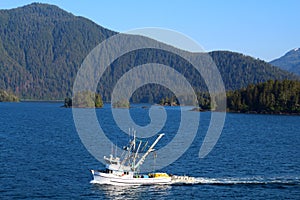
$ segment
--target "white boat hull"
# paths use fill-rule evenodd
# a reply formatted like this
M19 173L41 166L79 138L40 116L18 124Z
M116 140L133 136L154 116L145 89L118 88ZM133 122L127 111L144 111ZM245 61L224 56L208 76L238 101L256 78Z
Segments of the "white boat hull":
M171 184L171 177L167 177L149 178L135 178L129 175L120 176L113 174L102 173L102 172L94 170L91 170L92 173L94 178L93 183L101 184L118 185L145 185L164 184Z

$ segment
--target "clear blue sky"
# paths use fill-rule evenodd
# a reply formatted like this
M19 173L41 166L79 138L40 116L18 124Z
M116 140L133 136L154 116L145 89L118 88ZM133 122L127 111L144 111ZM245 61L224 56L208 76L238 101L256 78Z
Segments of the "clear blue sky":
M121 32L136 28L151 27L158 27L170 29L178 31L194 39L207 51L216 50L227 50L240 52L258 58L268 61L281 56L288 51L292 49L300 46L300 0L209 0L205 1L199 0L137 0L113 0L109 1L85 0L41 0L38 2L53 4L75 15L79 15L90 19L98 24L110 29ZM35 2L31 0L2 0L0 3L0 9L8 9L18 7Z

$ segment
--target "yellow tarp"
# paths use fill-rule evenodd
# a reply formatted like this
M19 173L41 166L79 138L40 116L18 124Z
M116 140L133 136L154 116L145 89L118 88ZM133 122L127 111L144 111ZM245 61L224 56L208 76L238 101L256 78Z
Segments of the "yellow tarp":
M169 177L169 175L165 173L156 173L152 174L149 174L149 178L150 177L158 178Z

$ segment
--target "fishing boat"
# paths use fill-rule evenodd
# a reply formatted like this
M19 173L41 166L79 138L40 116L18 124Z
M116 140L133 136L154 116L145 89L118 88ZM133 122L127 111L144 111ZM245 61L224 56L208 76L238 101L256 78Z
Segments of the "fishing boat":
M94 183L114 185L141 185L164 184L170 184L172 181L172 176L166 173L158 172L146 174L140 174L139 169L149 154L154 151L155 146L164 135L165 134L159 134L154 143L150 146L146 152L142 154L141 158L139 160L139 153L147 146L147 142L142 148L142 141L139 142L137 146L136 142L137 140L134 132L133 139L128 143L130 144L122 149L124 149L123 156L123 160L119 157L111 155L108 157L104 156L104 160L106 164L105 170L91 170L94 179L93 181Z
M139 140L138 145L137 144L136 132L133 130L133 139L129 141L129 144L123 148L124 150L120 158L112 154L108 157L104 156L105 166L105 170L91 170L93 177L93 183L101 184L116 185L142 185L165 184L192 184L196 183L196 179L194 177L173 175L162 172L156 172L145 174L141 174L139 169L144 162L147 156L151 153L155 151L154 147L164 135L163 133L158 135L156 139L148 149L148 142L142 145L143 141Z

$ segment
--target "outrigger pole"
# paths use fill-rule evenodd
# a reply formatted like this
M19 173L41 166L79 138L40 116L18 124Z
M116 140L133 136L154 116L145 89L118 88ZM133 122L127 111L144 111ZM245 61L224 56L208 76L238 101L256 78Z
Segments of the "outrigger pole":
M159 134L158 138L157 138L153 144L152 144L148 150L142 157L134 167L134 170L139 167L139 166L143 164L144 161L149 154L150 153L155 150L153 149L154 147L158 142L165 134Z

